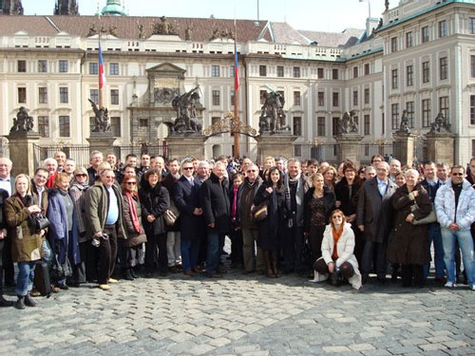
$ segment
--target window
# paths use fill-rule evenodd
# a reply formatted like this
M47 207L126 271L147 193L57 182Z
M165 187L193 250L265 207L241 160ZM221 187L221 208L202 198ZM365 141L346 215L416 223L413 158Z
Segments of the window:
M119 105L119 90L117 89L112 89L110 92L111 105Z
M391 111L392 129L394 129L394 130L399 128L399 104L396 103L391 105Z
M391 72L392 82L392 89L397 89L398 87L398 71L397 69L393 69Z
M409 86L413 86L413 79L414 71L413 73L414 68L413 65L408 65L406 68L406 85Z
M265 65L260 65L259 68L259 76L265 76L263 77L267 76L267 66Z
M121 122L120 117L111 117L111 127L112 133L114 137L121 137Z
M471 77L474 78L475 78L475 55L471 55L471 65L470 63L471 69Z
M47 116L38 116L38 131L41 137L49 137L49 117Z
M406 48L409 48L413 46L413 33L411 32L407 32L406 35Z
M293 134L296 136L301 136L302 134L302 118L300 117L294 117L293 120Z
M277 66L277 77L284 77L284 67L282 66Z
M24 87L19 87L18 90L18 103L26 103L26 88Z
M429 62L427 61L422 63L422 82L424 83L428 83L430 80L430 71Z
M47 104L48 102L47 87L39 87L38 90L39 103L42 104Z
M444 97L439 97L439 113L443 113L442 114L447 121L449 121L449 97L447 96L442 96Z
M364 67L364 73L365 77L366 75L370 75L370 66L369 64L365 64Z
M422 102L422 126L425 127L430 127L431 123L431 103L430 99L423 99Z
M475 95L471 95L470 98L470 123L471 125L475 125Z
M339 73L338 69L332 69L332 79L334 80L338 80L339 78Z
M438 22L438 28L439 38L446 37L447 35L447 24L446 20L445 20Z
M317 136L326 136L326 132L325 134L326 129L325 124L326 122L325 117L317 117Z
M119 64L117 63L110 63L109 66L109 74L112 75L119 75Z
M212 90L212 105L217 106L221 105L220 104L220 91L218 90Z
M234 77L235 73L235 67L233 64L231 67L230 65L230 70L229 74L230 72L229 76L231 77Z
M62 137L70 137L70 117L68 116L59 116L59 136Z
M59 60L59 72L62 73L67 73L68 71L68 62L65 60Z
M332 136L337 136L339 132L339 117L333 117L332 120Z
M469 31L471 34L475 34L475 18L469 18Z
M220 67L217 65L212 65L211 68L211 76L214 77L220 77Z
M294 91L293 96L294 94L294 105L296 106L300 106L301 104L301 98L300 91Z
M300 67L293 67L293 77L296 78L300 78L301 74L300 73Z
M67 103L69 102L68 93L68 87L61 87L59 88L60 92L60 103Z
M90 100L94 102L97 106L99 102L99 90L97 89L91 89L90 92Z
M17 63L17 71L22 73L26 72L26 61L24 60L18 60Z
M444 57L439 59L439 72L440 80L444 80L447 79L448 74L447 71L447 57Z
M317 75L319 79L323 79L324 77L324 68L317 68Z
M47 71L47 61L45 60L39 60L38 63L38 72L42 73L46 73Z
M426 26L422 28L421 37L421 42L424 43L429 41L429 28L430 27Z
M339 93L337 92L333 92L332 95L332 105L335 106L339 106Z
M145 118L140 118L139 121L139 127L144 128L148 127L149 125L149 120Z
M392 39L391 37L391 52L397 52L398 48L397 47L397 37L393 37Z
M364 135L370 135L370 115L364 115Z
M89 63L89 74L92 75L98 75L98 63L93 62L95 63Z
M358 76L358 67L354 66L356 67L353 67L353 78L357 78Z
M408 121L408 125L410 128L414 128L414 102L412 101L406 103L406 113Z
M364 91L364 104L369 104L370 102L370 90L369 88L365 88Z
M318 94L318 106L324 106L325 104L325 96L323 91L319 91Z
M358 105L358 90L354 90L353 93L353 105L356 106Z
M236 91L232 90L230 92L230 100L231 106L234 106L235 102L235 92Z

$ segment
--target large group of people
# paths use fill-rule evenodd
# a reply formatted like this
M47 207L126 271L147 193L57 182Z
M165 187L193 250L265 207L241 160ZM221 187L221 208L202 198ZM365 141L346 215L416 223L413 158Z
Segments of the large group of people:
M13 161L0 156L0 306L14 306L19 309L36 306L37 302L31 297L40 295L39 278L33 278L40 263L47 266L49 288L54 294L87 283L96 283L101 290L108 290L121 279L131 281L140 278L164 277L172 273L182 273L187 279L203 273L210 278L220 278L232 267L247 275L258 273L274 279L290 272L317 282L328 280L333 286L348 282L355 290L368 283L371 272L379 283L385 283L389 271L393 281L401 280L403 287L422 288L426 283L433 254L435 267L434 282L453 289L464 277L470 289L475 290L474 224L475 220L475 157L467 167L456 165L449 169L447 165L428 162L419 167L403 167L398 159L374 155L369 166L356 167L349 159L336 166L313 159L302 161L294 158L266 157L261 166L246 157L241 160L223 157L210 161L201 161L189 157L182 159L129 154L120 167L116 155L92 151L89 167L76 167L74 161L59 151L36 170L32 178L25 174L11 176ZM3 285L15 286L16 302L3 297ZM230 264L222 262L226 237L231 240ZM16 282L14 262L17 266Z

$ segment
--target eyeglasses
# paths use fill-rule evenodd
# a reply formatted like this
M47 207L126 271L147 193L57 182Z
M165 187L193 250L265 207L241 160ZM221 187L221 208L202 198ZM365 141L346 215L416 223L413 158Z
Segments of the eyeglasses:
M79 173L81 174L76 174L76 177L86 177L87 175L88 174Z
M181 169L186 170L191 170L195 168L193 167L184 167Z
M452 176L462 176L465 174L461 173L452 173Z
M127 185L135 185L138 183L134 182L130 181L131 182L126 182Z

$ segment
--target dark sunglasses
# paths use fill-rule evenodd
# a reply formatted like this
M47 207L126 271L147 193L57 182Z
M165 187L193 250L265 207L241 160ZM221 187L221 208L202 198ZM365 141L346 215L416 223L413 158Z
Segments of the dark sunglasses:
M452 173L452 176L462 176L465 174L461 173Z
M81 174L76 174L76 177L86 177L87 175L88 174L79 173Z
M134 182L130 181L131 182L126 182L127 185L135 185L138 183Z
M181 169L185 170L191 170L195 168L193 167L185 167Z

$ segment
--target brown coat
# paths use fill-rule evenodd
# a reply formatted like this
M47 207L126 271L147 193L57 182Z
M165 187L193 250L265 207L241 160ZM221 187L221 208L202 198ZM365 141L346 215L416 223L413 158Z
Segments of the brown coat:
M133 197L133 203L135 207L138 220L140 226L141 232L139 233L135 230L130 209L128 200L127 196L123 193L123 218L127 239L123 241L125 247L132 247L137 246L147 241L143 226L142 227L141 210L141 205L138 198Z
M12 242L12 260L15 262L26 262L35 261L41 259L43 238L38 234L31 234L28 220L30 215L26 208L21 204L16 195L14 195L6 200L4 206L4 213L9 235Z

